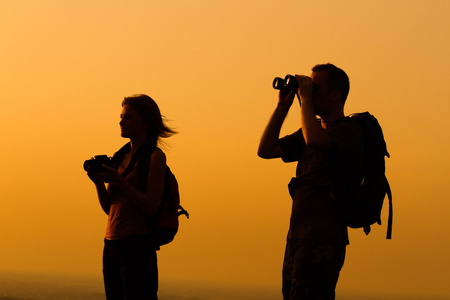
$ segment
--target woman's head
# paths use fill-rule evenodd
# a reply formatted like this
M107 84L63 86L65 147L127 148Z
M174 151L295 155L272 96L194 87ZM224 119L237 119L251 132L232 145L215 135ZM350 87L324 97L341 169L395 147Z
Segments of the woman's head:
M177 132L167 126L164 121L164 118L161 114L159 108L156 103L152 98L147 95L143 94L136 94L125 98L122 102L122 108L126 105L131 107L138 112L141 120L144 124L148 125L147 133L147 137L150 142L156 145L159 139L169 137Z

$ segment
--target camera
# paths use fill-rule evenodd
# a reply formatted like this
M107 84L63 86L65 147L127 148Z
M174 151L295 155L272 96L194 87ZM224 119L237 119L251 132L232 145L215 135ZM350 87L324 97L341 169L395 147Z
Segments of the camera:
M83 166L85 171L93 173L105 172L106 171L104 167L101 165L106 165L113 168L113 164L111 158L106 155L98 155L93 158L85 161Z
M297 80L295 76L289 74L287 75L286 75L284 79L279 77L276 77L273 82L273 88L279 90L294 90L298 89L299 86Z

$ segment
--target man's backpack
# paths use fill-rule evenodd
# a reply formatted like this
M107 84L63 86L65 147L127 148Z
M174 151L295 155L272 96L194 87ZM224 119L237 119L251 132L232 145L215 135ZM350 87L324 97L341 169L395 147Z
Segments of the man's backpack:
M164 188L163 196L158 211L154 217L148 218L148 224L151 237L158 247L170 243L174 238L178 231L179 223L178 218L182 213L189 219L189 214L180 204L180 200L178 183L174 175L168 166L166 166ZM147 180L151 155L156 147L145 142L138 150L131 159L127 167L122 174L123 178L130 173L138 159L138 178L144 194L147 188ZM129 142L118 151L114 155L112 159L113 164L116 169L126 153L130 151L131 147Z
M364 155L361 184L357 189L355 196L350 198L347 208L347 225L352 228L363 228L366 235L371 231L370 226L375 223L381 224L381 211L386 194L389 200L389 214L387 228L387 239L391 239L392 233L393 210L391 190L387 179L385 175L385 156L390 157L386 145L381 127L375 117L368 112L351 114L350 118L358 123L362 128L364 139Z

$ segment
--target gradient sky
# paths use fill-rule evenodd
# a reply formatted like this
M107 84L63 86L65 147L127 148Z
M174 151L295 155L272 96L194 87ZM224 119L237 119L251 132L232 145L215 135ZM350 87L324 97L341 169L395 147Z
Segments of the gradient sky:
M450 59L450 2L446 0L316 1L169 0L165 1L50 1L0 0L0 98L2 110L0 121L1 144L0 191L0 269L7 271L50 272L100 275L102 243L107 218L100 209L93 186L82 168L83 161L98 153L111 155L126 141L120 137L118 122L122 97L143 92L153 97L179 134L167 140L168 163L179 180L182 203L190 212L191 220L181 219L180 234L159 252L160 280L170 280L274 286L278 290L281 284L281 268L290 207L287 184L295 171L295 164L285 164L278 160L261 160L256 154L260 136L276 104L277 94L270 86L274 77L292 73L309 75L313 64L331 62L344 69L350 77L351 87L345 113L368 111L377 117L383 128L391 158L387 162L387 173L394 195L394 228L392 241L385 241L387 214L383 212L384 225L375 227L368 237L360 230L351 230L347 259L338 284L338 291L372 291L376 292L450 295L449 189L450 149L450 102L448 98ZM282 130L283 135L296 130L300 124L298 105L294 105Z

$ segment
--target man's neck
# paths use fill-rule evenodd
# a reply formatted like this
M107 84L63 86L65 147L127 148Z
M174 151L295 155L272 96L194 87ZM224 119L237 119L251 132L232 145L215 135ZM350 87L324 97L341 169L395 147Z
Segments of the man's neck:
M327 114L326 116L320 116L322 128L327 129L331 128L335 123L338 120L345 117L343 111L337 111L339 112Z

